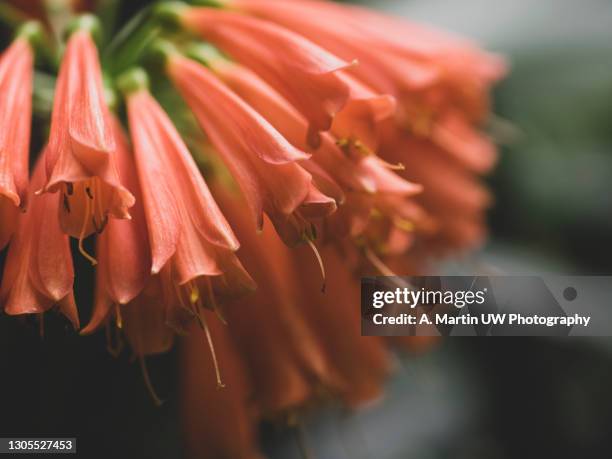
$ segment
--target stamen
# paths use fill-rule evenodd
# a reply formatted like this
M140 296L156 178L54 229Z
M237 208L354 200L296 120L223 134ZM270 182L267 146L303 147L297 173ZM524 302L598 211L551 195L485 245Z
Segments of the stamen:
M365 247L364 251L366 257L370 262L382 275L396 277L396 274L368 247Z
M80 235L78 245L79 252L87 259L88 259L93 266L97 266L97 260L93 257L87 253L83 246L83 242L88 222L91 215L91 200L86 200L85 205L86 208ZM90 188L86 188L87 190Z
M94 198L92 193L90 187L85 187L85 189L86 193L89 198L89 199L93 200Z
M317 240L317 230L316 225L310 222L304 217L303 217L299 211L295 211L291 216L289 221L296 228L298 232L304 240Z
M311 222L310 227L310 240L316 240L318 237L317 229L315 224Z
M326 288L326 274L324 265L323 260L316 246L312 241L311 239L306 239L307 243L314 253L319 265L323 281L323 283L321 288L321 292L325 294Z
M67 194L68 196L72 196L74 192L74 187L72 182L67 182L65 183Z
M189 283L190 293L190 300L191 304L196 304L200 298L200 295L199 290L196 284L195 283L190 281Z
M350 143L349 141L350 140L346 138L336 139L336 145L342 149L344 149L348 147Z
M393 224L399 229L405 232L410 233L415 231L415 225L412 221L399 217L395 217L393 220Z
M173 284L174 286L175 292L178 299L180 308L186 312L197 320L200 328L204 329L204 324L200 312L198 308L198 304L201 300L199 298L194 302L190 301L194 298L189 298L188 304L186 304L186 300L184 296L183 291L177 284ZM187 337L188 333L180 329L171 323L166 321L166 325L172 329L176 334Z
M345 138L347 137L336 140L336 145L343 150L345 154L356 153L362 157L366 157L375 155L375 152L367 146L361 141L357 139L353 138Z
M226 386L222 381L221 375L214 346L211 334L205 318L203 314L197 315L200 320L200 323L204 330L212 358L216 376L217 382L217 388L223 388Z
M181 307L185 309L195 316L201 329L204 331L211 354L215 371L217 382L217 387L222 388L226 386L222 381L221 375L211 334L204 316L201 310L201 306L202 300L199 294L199 291L195 285L195 283L190 283L191 290L190 295L191 304L194 307L191 309L185 305L180 291L177 285L175 286Z
M123 325L122 317L119 304L115 304L115 317L116 325L118 329L122 329Z
M140 355L139 354L139 358L141 370L145 384L148 390L150 395L154 402L157 407L162 406L163 402L157 395L152 385L145 361L144 356Z
M396 164L390 163L378 157L378 159L381 165L387 169L395 171L402 171L406 169L404 164L400 162Z
M360 141L358 140L354 140L353 143L354 148L361 154L364 156L370 156L374 154L374 152Z

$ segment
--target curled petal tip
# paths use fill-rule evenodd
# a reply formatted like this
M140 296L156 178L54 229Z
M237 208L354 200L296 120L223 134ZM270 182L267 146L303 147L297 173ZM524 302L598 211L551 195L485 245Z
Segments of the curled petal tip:
M0 198L4 197L10 201L15 207L20 207L21 203L21 199L19 195L18 194L11 190L4 190L0 189Z

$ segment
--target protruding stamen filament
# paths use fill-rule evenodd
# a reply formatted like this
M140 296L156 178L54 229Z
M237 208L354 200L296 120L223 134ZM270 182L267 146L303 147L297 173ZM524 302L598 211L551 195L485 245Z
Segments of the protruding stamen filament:
M151 397L153 400L156 406L162 406L163 402L157 395L151 382L149 374L146 365L144 356L140 355L139 357L140 365L143 377L143 379Z
M406 169L404 164L400 162L395 164L387 162L380 158L378 158L381 165L387 169L395 171L402 171Z
M211 334L205 318L203 314L198 315L200 323L205 333L208 344L211 354L215 371L217 382L217 388L223 388L226 386L222 381L221 375L214 346Z
M311 239L306 240L309 246L312 250L318 262L322 277L323 283L321 288L321 292L325 293L326 287L326 273L323 260L316 246Z

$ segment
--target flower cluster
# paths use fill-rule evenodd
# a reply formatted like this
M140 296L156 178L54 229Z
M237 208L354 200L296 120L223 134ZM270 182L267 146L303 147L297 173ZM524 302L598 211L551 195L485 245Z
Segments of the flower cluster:
M211 7L162 2L126 26L130 31L103 46L97 19L91 14L72 17L62 43L40 38L56 27L39 4L29 12L42 21L24 23L0 60L0 249L9 246L0 289L0 305L8 315L43 313L55 307L80 329L80 319L73 293L74 273L70 241L96 268L94 312L81 333L88 334L103 326L117 330L138 357L169 350L177 334L184 336L182 372L188 443L196 456L255 457L254 422L262 418L287 418L312 403L334 397L353 407L376 398L392 367L387 341L359 336L358 275L423 272L431 258L475 246L485 237L484 212L491 198L479 178L495 164L496 148L483 129L489 116L489 89L505 72L504 62L463 39L357 7L316 0L216 0ZM29 149L35 58L38 52L48 58L60 54L47 143L29 173ZM63 2L69 15L96 2ZM96 254L87 252L83 240L95 234Z

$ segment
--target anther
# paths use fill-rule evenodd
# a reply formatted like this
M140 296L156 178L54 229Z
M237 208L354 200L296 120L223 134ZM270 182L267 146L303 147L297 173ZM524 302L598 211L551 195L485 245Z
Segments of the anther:
M199 289L195 283L190 283L190 300L191 304L196 304L198 301L200 297Z
M360 141L356 139L353 143L354 148L361 154L364 156L370 156L374 154L374 152Z
M123 325L123 322L119 304L115 304L115 317L116 325L118 329L122 329Z

